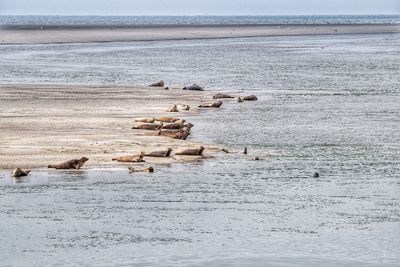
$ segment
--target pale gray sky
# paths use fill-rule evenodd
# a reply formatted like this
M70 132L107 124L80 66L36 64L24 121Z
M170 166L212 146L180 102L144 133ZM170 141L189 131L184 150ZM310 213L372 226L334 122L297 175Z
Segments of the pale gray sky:
M400 0L0 0L0 15L6 15L8 14L13 15L17 14L24 15L34 14L49 15L308 15L341 14L400 14Z

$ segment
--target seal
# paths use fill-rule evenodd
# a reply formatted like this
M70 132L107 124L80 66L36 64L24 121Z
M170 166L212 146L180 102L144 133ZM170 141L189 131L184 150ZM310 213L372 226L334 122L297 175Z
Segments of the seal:
M131 173L134 172L147 172L152 173L154 172L154 168L153 167L149 167L144 169L138 170L140 169L136 169L132 167L129 167L129 169Z
M179 112L176 104L173 104L169 106L167 110L167 112Z
M153 118L137 118L136 117L135 122L141 122L152 123L157 119Z
M241 98L246 101L254 101L258 100L256 96L255 95L252 95L248 96Z
M319 176L320 176L318 172L316 172L313 174L313 178L319 178Z
M131 128L134 129L151 130L157 130L161 129L163 124L155 123L137 123Z
M244 102L242 98L241 97L237 97L237 99L236 99L238 103L243 102Z
M248 154L247 147L244 147L243 151L241 152L244 154Z
M30 168L29 170L24 170L20 168L17 168L13 170L11 174L11 176L15 177L16 178L24 176L26 176L31 172Z
M190 106L185 104L177 104L177 107L178 111L186 111L190 110Z
M198 106L200 108L218 108L224 103L221 101L218 101L210 103L205 103Z
M116 157L112 159L113 161L124 162L133 162L131 163L145 162L144 158L143 160L144 154L142 153L139 155L126 156Z
M192 85L183 87L183 90L187 90L200 91L204 91L204 88L196 84L194 84Z
M201 146L197 148L192 148L184 149L174 154L177 155L191 155L202 156L203 152L206 149L202 146Z
M64 162L60 164L52 165L48 165L48 168L63 169L80 169L85 163L85 162L89 160L88 158L84 157L80 158L82 159L74 159Z
M150 84L149 87L164 87L164 81L160 80L160 81Z
M227 94L221 93L219 93L215 95L214 94L213 99L219 99L230 98L234 98L234 97Z
M172 123L163 124L162 129L180 129L184 127L184 120L179 120Z
M155 157L169 157L172 151L172 150L173 149L169 148L165 150L155 150L150 152L144 153L144 156Z
M176 118L177 117L160 117L156 119L158 121L168 123L172 123L180 119Z

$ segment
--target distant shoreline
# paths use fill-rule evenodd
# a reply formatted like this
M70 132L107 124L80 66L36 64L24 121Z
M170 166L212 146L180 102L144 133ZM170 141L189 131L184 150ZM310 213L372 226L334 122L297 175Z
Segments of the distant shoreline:
M393 33L400 33L400 24L264 24L234 25L230 24L220 25L172 25L167 24L163 25L139 25L129 26L125 25L115 26L100 26L96 25L90 26L83 25L45 26L0 26L0 44L41 44L64 43L115 42L146 41L178 40L232 38L255 37L282 36L323 35L362 34Z

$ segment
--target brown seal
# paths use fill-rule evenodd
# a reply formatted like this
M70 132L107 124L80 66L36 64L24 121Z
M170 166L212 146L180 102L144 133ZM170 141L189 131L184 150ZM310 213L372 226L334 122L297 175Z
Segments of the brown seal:
M48 165L48 168L63 169L77 169L77 170L81 168L85 163L85 162L89 160L88 158L84 157L82 157L82 158L78 160L79 159L73 159L62 163L57 165Z
M131 162L136 163L141 162L145 162L145 160L143 160L144 154L142 153L139 155L126 156L116 157L112 159L113 161L124 162Z
M172 151L172 150L173 149L169 148L165 150L155 150L150 152L144 153L144 156L155 157L169 157Z
M237 97L237 99L236 99L238 103L243 102L244 102L242 98L241 97Z
M258 100L256 96L255 95L252 95L248 96L241 98L246 101L254 101Z
M153 118L137 118L136 117L135 122L142 122L151 123L155 123L153 122L157 119Z
M219 99L230 98L234 98L234 97L227 94L221 93L219 93L215 95L214 94L213 99Z
M192 148L184 149L174 154L177 155L195 155L200 156L202 155L205 148L202 146L201 146L197 148Z
M186 139L190 134L190 129L186 127L181 128L183 129L163 129L158 132L158 135L168 137L173 139L177 139L186 140Z
M162 128L162 122L161 124L157 123L137 123L131 128L134 129L151 130L158 130Z
M164 87L164 81L160 80L160 81L153 83L148 86L152 87Z
M184 120L179 120L173 123L169 123L165 124L164 123L162 129L180 129L184 127Z
M180 119L176 118L177 117L160 117L156 119L158 121L168 123L172 123Z
M205 103L198 106L200 108L218 108L224 103L221 101L218 101L210 103Z
M144 169L138 170L140 169L136 169L132 167L129 167L129 169L131 173L134 172L148 172L152 173L154 172L154 168L153 167L149 167Z
M15 168L11 174L11 176L15 177L16 178L24 176L26 176L31 172L30 168L29 170L23 170L20 168L16 168L16 170Z

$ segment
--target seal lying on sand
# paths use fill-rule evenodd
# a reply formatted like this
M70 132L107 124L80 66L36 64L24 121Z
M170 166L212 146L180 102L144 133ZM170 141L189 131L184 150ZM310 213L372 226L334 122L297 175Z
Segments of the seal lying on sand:
M162 129L180 129L184 127L184 122L183 120L179 120L172 123L163 124Z
M155 150L150 152L144 153L143 152L144 156L155 157L169 157L172 151L172 150L173 149L169 148L165 150Z
M132 129L136 129L151 130L158 130L162 128L162 122L161 124L155 123L136 123L132 128Z
M152 172L150 173L154 172L154 168L153 167L149 167L144 169L138 170L140 169L136 169L132 167L129 167L129 169L131 173L134 172Z
M152 87L164 87L164 81L161 80L161 81L153 83L148 86Z
M227 94L221 93L219 93L215 95L214 94L213 99L217 99L230 98L234 98L234 97Z
M63 169L77 169L77 170L81 168L85 163L85 162L89 160L88 158L84 157L82 157L82 158L78 160L79 159L73 159L62 163L57 165L48 165L48 168Z
M158 121L168 123L172 123L180 119L173 117L160 117L156 119Z
M167 112L179 112L176 104L173 104L169 106L167 110Z
M189 90L200 91L204 91L204 88L196 84L194 84L192 85L183 87L183 90Z
M155 120L155 118L137 118L136 117L135 122L140 122L153 123Z
M23 170L20 168L16 168L16 170L15 168L11 174L11 176L15 177L16 178L24 176L26 176L32 171L30 170Z
M177 155L194 155L201 156L205 148L202 146L201 146L197 148L191 148L185 149L174 154Z
M198 106L200 108L218 108L224 103L221 101L218 101L210 103L205 103Z
M243 97L242 99L246 101L256 101L257 99L258 98L254 95L250 95L250 96Z
M183 129L163 129L158 132L157 135L162 136L168 137L173 139L177 139L186 140L186 139L190 134L190 129L186 127L181 128Z
M142 152L140 155L125 156L117 157L116 157L112 159L113 161L124 162L131 162L135 163L142 162L146 162L143 159L144 156Z
M185 104L177 104L177 107L178 111L186 111L190 109L190 106Z

